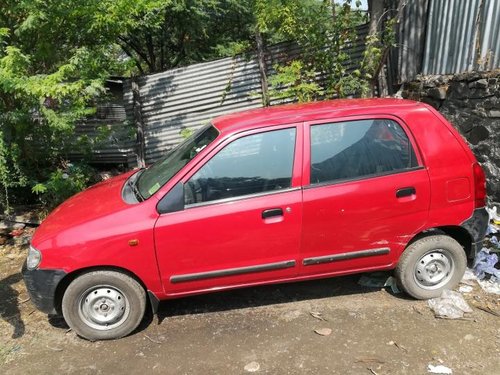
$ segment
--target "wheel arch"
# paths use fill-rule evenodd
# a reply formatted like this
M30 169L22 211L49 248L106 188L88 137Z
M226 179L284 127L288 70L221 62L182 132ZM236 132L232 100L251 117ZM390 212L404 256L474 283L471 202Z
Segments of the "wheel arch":
M464 228L460 226L440 226L427 229L415 235L408 243L405 248L406 248L416 241L422 238L438 234L442 235L446 235L456 240L462 247L468 259L474 256L473 251L473 239L470 233Z
M57 286L54 297L54 307L57 313L62 315L62 301L64 294L66 290L73 280L75 280L77 277L90 272L97 271L112 271L119 272L128 276L132 278L139 283L146 293L149 301L154 311L157 306L158 300L152 292L148 290L144 282L134 273L127 269L121 267L115 266L90 266L92 267L87 267L76 270L69 273L61 280Z

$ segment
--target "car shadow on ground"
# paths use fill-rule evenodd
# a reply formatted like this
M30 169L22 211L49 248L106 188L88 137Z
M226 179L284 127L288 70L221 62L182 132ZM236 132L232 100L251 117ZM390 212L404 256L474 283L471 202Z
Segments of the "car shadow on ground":
M2 298L0 308L0 317L13 327L13 332L11 337L14 339L18 338L24 335L25 331L25 324L21 317L18 296L19 296L19 292L13 288L13 285L21 281L23 276L19 272L8 276L1 280L0 281L0 293Z
M258 307L277 304L284 304L299 301L311 300L357 294L377 292L381 288L371 288L359 285L360 274L340 277L317 280L253 287L213 293L164 301L160 303L158 314L158 324L168 317L234 310L251 307ZM410 299L407 295L403 293L393 295L403 299Z
M160 303L156 318L149 308L140 325L132 334L133 335L145 330L152 324L160 324L166 319L170 317L227 311L253 307L259 307L303 301L337 297L343 296L378 292L382 288L375 288L358 285L358 281L363 274L352 275L316 280L251 287L212 293L163 301ZM69 329L62 316L49 316L49 321L52 326L62 329ZM398 299L411 300L411 298L404 293L393 294L388 287L388 292ZM387 277L392 274L388 271Z

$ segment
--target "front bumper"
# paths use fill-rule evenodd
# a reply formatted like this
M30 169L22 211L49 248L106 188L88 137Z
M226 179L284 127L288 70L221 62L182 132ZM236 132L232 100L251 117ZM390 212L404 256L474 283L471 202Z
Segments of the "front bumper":
M470 257L474 258L477 253L481 250L482 246L482 242L486 234L489 222L489 216L487 211L485 207L474 210L473 215L467 220L462 223L461 226L468 231L472 239L472 245Z
M31 299L38 309L43 312L49 314L57 314L55 303L55 295L56 289L60 282L65 277L66 272L59 270L42 269L28 270L26 266L26 262L24 262L22 269L22 274L29 294Z

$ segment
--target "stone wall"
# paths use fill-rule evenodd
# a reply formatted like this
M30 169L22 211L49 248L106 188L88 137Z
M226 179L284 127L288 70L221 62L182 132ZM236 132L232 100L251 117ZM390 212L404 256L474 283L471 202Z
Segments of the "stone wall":
M451 76L430 76L420 77L415 81L403 85L402 95L404 98L422 101L430 104L437 109L457 128L467 141L487 174L488 184L489 203L498 205L500 201L500 70L490 72L478 73L464 73Z

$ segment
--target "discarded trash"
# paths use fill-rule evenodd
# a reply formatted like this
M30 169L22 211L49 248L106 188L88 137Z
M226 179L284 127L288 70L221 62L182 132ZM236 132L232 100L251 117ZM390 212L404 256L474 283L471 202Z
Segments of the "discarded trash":
M475 275L473 270L469 268L468 267L465 271L464 275L462 278L461 282L464 283L469 284L465 281L470 281L477 280L477 278Z
M260 364L257 362L253 361L245 365L244 370L248 372L255 372L259 371L260 367Z
M498 255L494 253L490 253L489 249L483 248L476 256L474 263L474 273L477 277L479 281L485 278L487 273L488 274L495 276L497 280L500 279L500 270L496 269L495 266L498 261Z
M473 311L467 303L463 298L461 294L457 292L448 290L444 290L441 296L442 297L430 299L428 302L429 307L434 311L436 317L442 318L455 319L459 319L463 317L465 313L470 313Z
M496 221L500 223L500 214L497 213L497 208L496 206L492 208L486 208L487 211L489 216L490 221Z
M453 373L451 369L443 365L439 365L435 366L431 364L428 364L428 371L429 373L438 374L451 374Z
M332 333L332 329L328 328L322 328L314 330L315 333L322 336L328 336Z
M478 280L478 282L482 289L487 293L495 294L500 295L500 280L493 276L488 280Z
M392 345L405 352L408 352L408 349L405 347L401 345L396 342L391 340L391 341L388 342L387 345Z
M487 228L486 235L495 234L499 232L500 231L496 228L500 225L497 225L489 224Z
M494 208L487 208L490 224L488 225L487 234L494 234L500 232L500 216L497 212L497 207L492 207Z
M376 288L380 288L384 287L385 283L388 278L387 273L383 272L376 272L364 275L359 279L358 284L362 286Z
M10 233L11 236L13 237L17 237L21 236L24 232L24 229L20 228L21 229L13 229Z
M473 287L469 285L461 285L459 288L459 292L464 293L469 293L473 291Z
M322 315L322 313L318 312L310 312L310 315L315 318L322 321L327 321L327 319L325 319Z
M364 275L359 279L358 284L362 286L374 288L378 288L389 287L391 288L392 292L396 294L401 292L397 285L396 279L392 276L388 276L386 272L375 272L367 275Z
M496 236L492 236L489 240L491 244L495 245L496 247L500 247L500 243L497 237Z

